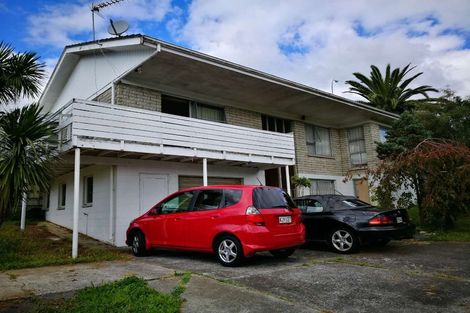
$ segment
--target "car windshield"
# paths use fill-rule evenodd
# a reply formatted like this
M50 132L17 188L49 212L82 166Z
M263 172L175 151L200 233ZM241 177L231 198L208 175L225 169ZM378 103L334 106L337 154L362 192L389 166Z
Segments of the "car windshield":
M296 207L289 195L280 188L270 187L262 187L254 189L253 194L253 204L257 209L264 208L292 208Z

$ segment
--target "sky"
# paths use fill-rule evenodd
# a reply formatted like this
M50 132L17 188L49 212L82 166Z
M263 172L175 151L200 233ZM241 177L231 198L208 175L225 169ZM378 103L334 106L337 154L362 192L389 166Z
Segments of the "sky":
M438 89L451 88L460 96L470 96L470 0L357 0L353 1L339 0L230 0L125 0L99 11L101 16L96 16L96 35L98 39L110 37L106 30L109 20L126 20L131 25L127 34L141 33L288 79L330 92L333 80L334 93L348 98L357 99L354 95L347 93L346 80L354 79L352 72L369 73L371 63L383 70L388 63L393 67L402 67L410 63L417 68L413 71L425 73L416 80L415 85L430 85ZM51 73L65 45L92 40L90 0L63 1L57 0L0 0L0 40L10 43L18 51L36 51L46 66L47 72Z

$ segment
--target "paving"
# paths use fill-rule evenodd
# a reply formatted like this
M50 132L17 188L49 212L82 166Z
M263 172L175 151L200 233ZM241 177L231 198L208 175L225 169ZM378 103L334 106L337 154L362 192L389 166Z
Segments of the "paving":
M212 255L184 252L156 251L150 256L129 261L118 261L9 271L0 273L0 301L33 295L48 296L100 284L134 274L149 280L149 285L162 292L170 292L178 282L174 272L192 272L192 276L183 295L183 312L388 312L457 312L470 313L470 243L443 243L409 240L398 242L393 242L382 248L367 247L353 255L338 255L321 246L311 246L300 249L291 257L285 260L278 260L266 253L259 254L247 261L243 267L229 268L220 266Z

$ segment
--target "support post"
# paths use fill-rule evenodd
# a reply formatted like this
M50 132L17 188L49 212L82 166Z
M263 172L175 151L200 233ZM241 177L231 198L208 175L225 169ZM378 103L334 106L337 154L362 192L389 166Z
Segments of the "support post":
M78 244L79 210L79 193L80 171L80 148L76 147L75 150L74 174L74 183L73 206L73 225L72 248L72 258L77 258L78 254Z
M290 179L289 166L287 165L285 166L286 182L286 190L289 195L291 195Z
M23 192L22 197L21 218L20 227L21 232L22 231L26 230L25 229L26 210L27 198L27 193L25 192Z
M207 168L207 159L205 158L203 158L203 185L206 186L208 185Z
M110 190L110 194L109 203L110 203L109 210L109 240L113 245L114 243L114 223L115 217L114 208L115 202L114 204L115 194L115 186L114 181L115 183L114 172L115 166L111 164L109 178L110 182L109 186Z

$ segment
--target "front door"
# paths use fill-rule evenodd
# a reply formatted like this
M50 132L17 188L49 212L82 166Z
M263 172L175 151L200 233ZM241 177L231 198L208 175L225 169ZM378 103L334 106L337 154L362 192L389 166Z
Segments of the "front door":
M354 179L354 188L356 197L357 197L361 200L368 203L370 202L369 193L368 179Z
M140 177L139 214L140 215L146 212L157 203L167 196L169 192L168 187L168 176L160 174L151 174L141 173L139 179Z

